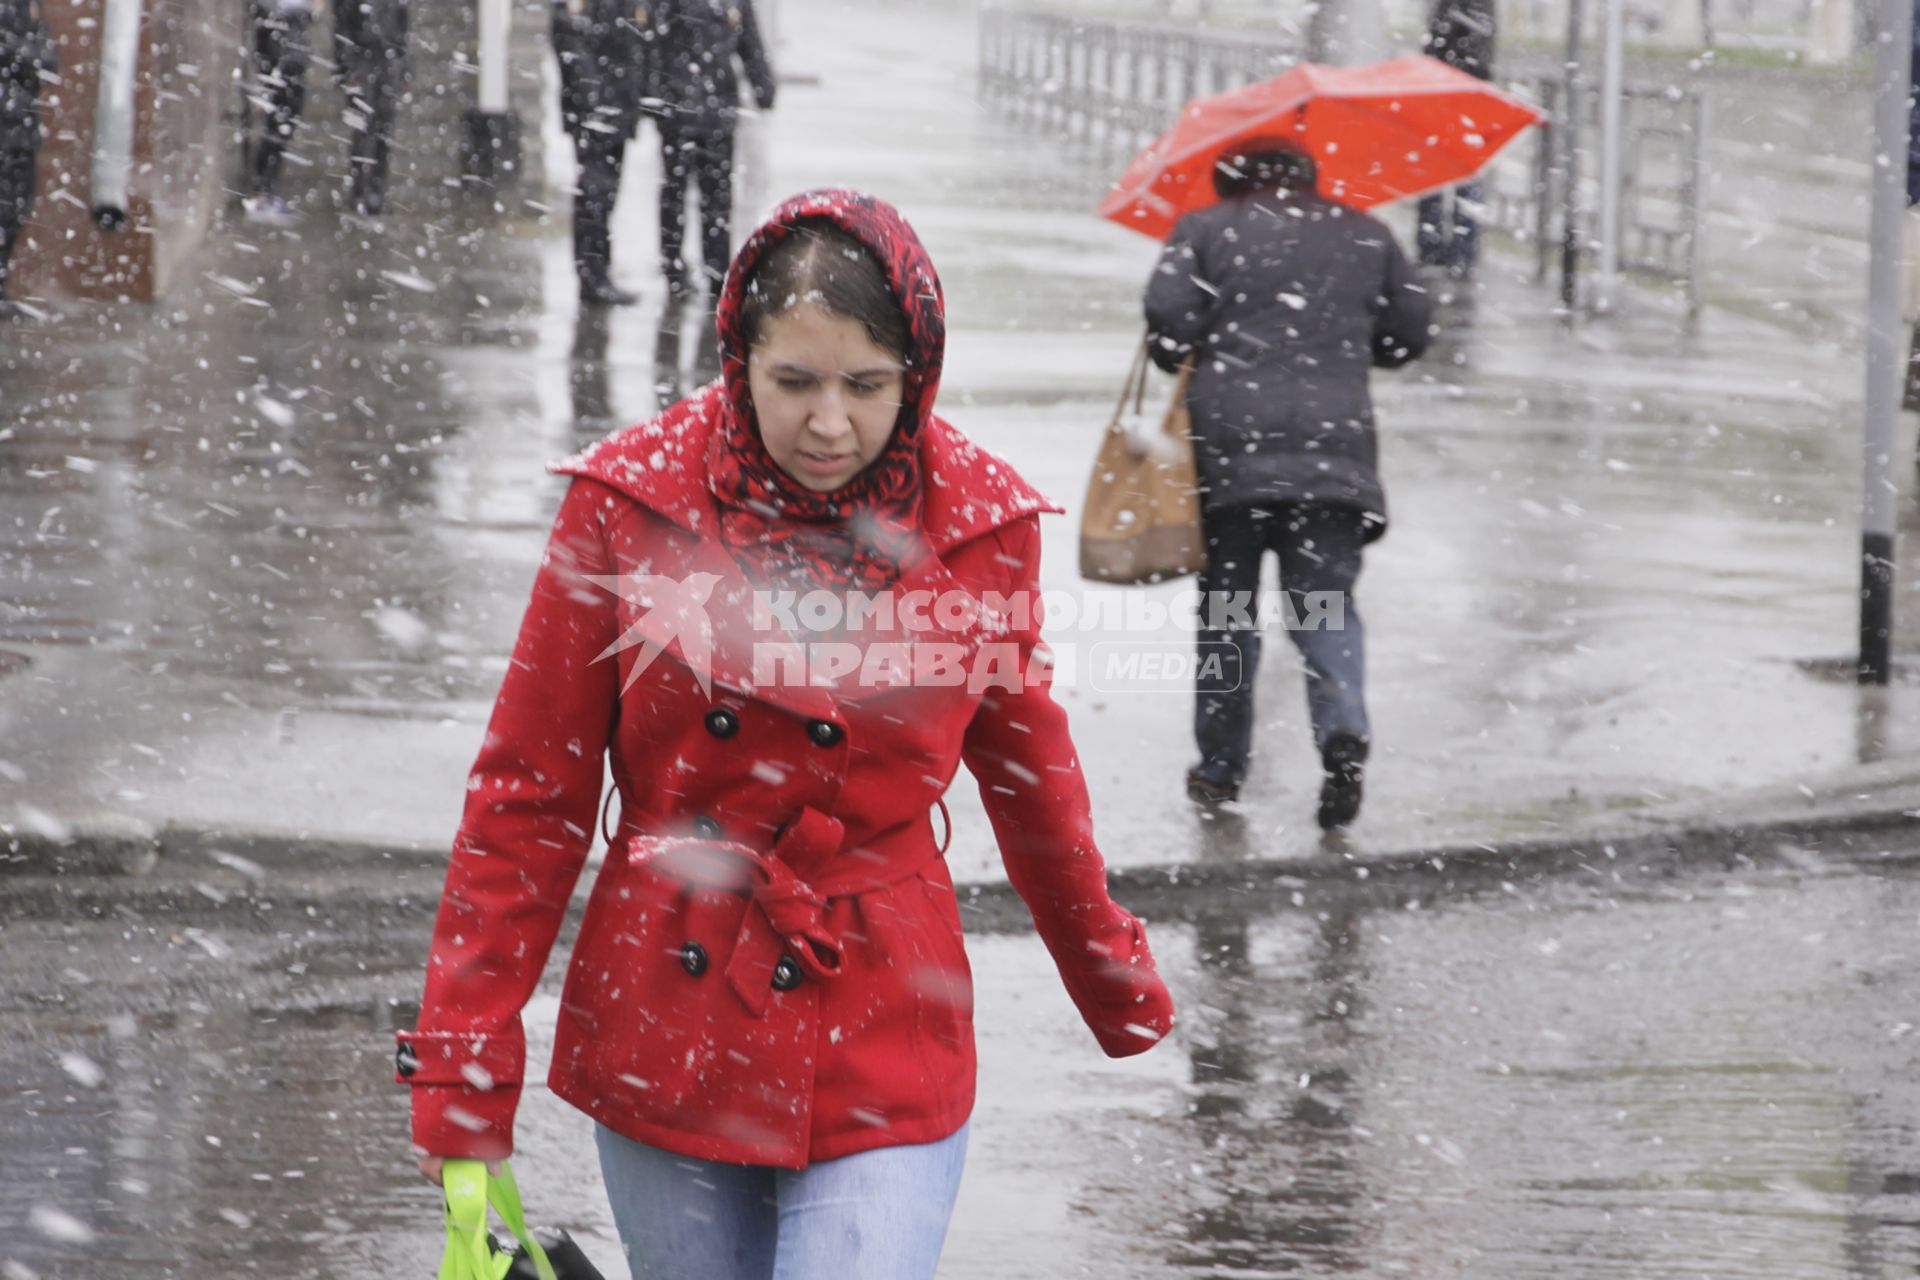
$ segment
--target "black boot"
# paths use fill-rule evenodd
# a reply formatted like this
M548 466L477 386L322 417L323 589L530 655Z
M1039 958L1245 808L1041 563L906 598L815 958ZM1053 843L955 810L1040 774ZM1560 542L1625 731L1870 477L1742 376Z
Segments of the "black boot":
M1198 804L1218 804L1237 800L1240 788L1238 782L1216 780L1198 766L1187 771L1186 786L1189 799Z
M1364 763L1368 753L1368 741L1354 734L1334 734L1321 752L1325 776L1319 799L1317 818L1321 829L1328 831L1348 825L1357 815L1362 803Z
M606 276L583 278L580 285L580 300L584 305L603 306L625 306L635 304L639 299L637 294L620 288Z

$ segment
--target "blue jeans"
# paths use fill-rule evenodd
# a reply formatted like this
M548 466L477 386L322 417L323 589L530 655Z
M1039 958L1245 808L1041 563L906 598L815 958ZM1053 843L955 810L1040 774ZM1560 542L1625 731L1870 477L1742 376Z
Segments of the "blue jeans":
M1345 601L1342 629L1293 629L1287 633L1306 661L1308 706L1316 746L1323 751L1336 735L1368 740L1370 733L1365 703L1365 634L1351 591L1362 566L1365 526L1357 508L1282 503L1271 507L1231 507L1204 511L1202 522L1208 557L1198 585L1207 598L1258 592L1263 556L1270 550L1279 557L1281 587L1290 596L1296 618L1309 619L1308 595L1337 592ZM1195 734L1202 758L1197 772L1212 782L1237 786L1246 776L1252 751L1255 679L1263 643L1258 629L1200 629L1198 653L1224 655L1213 669L1202 664L1196 683Z
M1418 203L1417 253L1421 264L1443 267L1458 272L1470 271L1476 266L1479 254L1480 228L1478 220L1468 206L1478 204L1483 196L1480 180L1470 180L1445 193L1435 193L1422 198Z
M959 1187L969 1127L936 1143L876 1149L794 1170L716 1163L677 1156L595 1126L606 1192L635 1280L932 1280Z

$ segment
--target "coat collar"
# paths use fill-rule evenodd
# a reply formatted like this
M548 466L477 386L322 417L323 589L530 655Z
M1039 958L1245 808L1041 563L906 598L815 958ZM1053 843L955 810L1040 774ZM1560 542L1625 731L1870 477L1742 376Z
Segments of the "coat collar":
M575 455L548 464L549 472L593 479L697 537L682 570L710 593L710 630L703 638L713 683L774 704L802 716L839 722L841 704L887 696L888 690L782 685L756 687L750 676L754 646L771 638L747 627L751 589L744 574L718 537L719 506L706 481L708 445L725 409L723 386L715 382L653 420L616 432ZM913 566L889 589L897 593L928 592L934 597L961 586L945 563L946 554L965 543L1037 513L1063 510L1027 483L1012 467L936 416L920 437L922 481L926 487L921 520L932 553ZM675 635L672 610L655 608L658 601L635 599L643 614L635 625L640 636L663 651L678 647L684 660L686 639ZM964 632L931 637L960 643L970 652L983 636L970 627Z
M577 454L548 464L549 472L597 480L675 524L704 538L717 536L719 507L707 484L706 449L726 410L723 385L716 381L649 421L615 432ZM933 417L920 439L922 485L926 488L921 521L930 547L938 557L970 540L1035 514L1065 510L1028 484L1008 463L981 447L939 417Z

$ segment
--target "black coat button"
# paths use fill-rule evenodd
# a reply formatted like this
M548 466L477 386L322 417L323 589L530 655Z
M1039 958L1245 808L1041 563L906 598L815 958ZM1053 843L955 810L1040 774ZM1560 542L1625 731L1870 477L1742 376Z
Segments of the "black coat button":
M702 815L695 818L692 823L692 830L697 837L710 840L719 839L723 833L721 826L717 821L710 817Z
M733 712L723 708L716 708L706 713L705 724L708 732L717 739L730 739L739 732L739 720Z
M699 978L708 968L708 957L703 946L694 940L684 943L680 951L680 962L689 975Z
M783 955L775 968L771 983L773 989L783 992L791 991L800 984L803 976L801 969L790 955Z
M417 1071L420 1064L410 1045L403 1043L397 1048L395 1062L397 1074L404 1078L411 1078Z
M822 748L830 748L839 744L844 736L844 731L840 726L824 720L816 720L809 723L809 733L813 742Z

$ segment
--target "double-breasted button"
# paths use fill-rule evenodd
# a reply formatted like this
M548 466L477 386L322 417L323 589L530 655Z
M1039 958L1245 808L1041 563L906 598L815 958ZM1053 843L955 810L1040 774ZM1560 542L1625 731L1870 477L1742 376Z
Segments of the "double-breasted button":
M731 711L724 708L714 708L706 714L705 725L709 733L717 739L730 739L738 733L740 727L738 717Z
M680 951L680 960L683 967L690 976L699 977L705 972L708 966L708 956L703 946L694 940L684 943Z
M811 722L808 727L809 735L814 743L823 748L830 748L839 744L844 736L844 729L830 721L816 720Z
M402 1043L396 1051L395 1064L397 1074L403 1078L411 1078L419 1068L420 1064L410 1045Z
M693 820L691 829L697 837L711 840L720 838L723 833L721 826L715 819L705 815L700 815Z
M771 982L773 989L783 992L790 991L799 985L803 975L799 966L790 955L783 955L774 970Z

